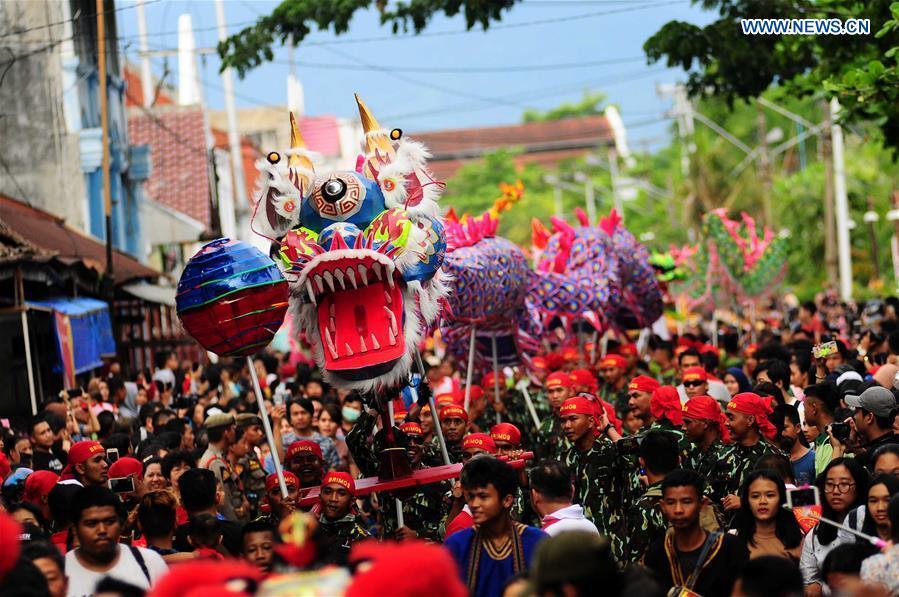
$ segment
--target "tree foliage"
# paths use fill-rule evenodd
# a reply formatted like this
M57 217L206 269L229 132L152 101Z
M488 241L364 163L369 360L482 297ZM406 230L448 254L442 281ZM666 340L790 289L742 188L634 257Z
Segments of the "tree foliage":
M374 6L379 12L382 25L389 25L394 33L401 31L420 33L438 12L450 17L463 13L468 30L478 25L486 30L492 22L501 20L503 12L522 0L403 0L395 3L388 9L386 0L285 0L269 15L261 17L257 22L219 43L218 51L222 59L222 68L233 67L240 77L264 62L273 60L274 54L272 47L276 42L285 43L292 38L295 44L300 44L315 28L322 30L333 29L334 33L340 35L347 31L352 18L357 12Z
M668 66L683 68L688 74L688 88L694 96L709 94L722 98L731 104L736 100L755 98L772 86L784 85L797 94L810 94L824 89L830 94L839 98L846 108L845 119L858 122L876 118L888 146L899 149L899 91L896 84L899 37L896 21L899 16L899 3L881 0L717 0L700 0L699 5L708 10L717 10L720 18L704 27L674 20L666 24L643 45L650 63L665 60ZM820 18L825 19L870 18L872 35L743 35L740 20L750 18Z
M574 102L567 102L560 105L547 111L541 111L533 109L527 109L523 114L523 122L527 123L532 122L538 122L553 121L568 118L602 114L604 108L603 104L607 97L605 93L594 91L584 91L583 97L580 101Z

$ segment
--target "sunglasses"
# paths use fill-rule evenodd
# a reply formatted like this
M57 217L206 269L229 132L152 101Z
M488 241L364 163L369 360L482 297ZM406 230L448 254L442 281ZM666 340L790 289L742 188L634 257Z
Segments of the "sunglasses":
M686 387L698 387L706 383L707 382L701 381L686 381L682 384Z

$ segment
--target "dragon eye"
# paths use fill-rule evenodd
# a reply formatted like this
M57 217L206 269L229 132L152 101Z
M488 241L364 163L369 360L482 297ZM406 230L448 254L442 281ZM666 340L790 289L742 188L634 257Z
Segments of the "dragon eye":
M398 128L397 128L390 130L390 139L394 141L395 141L399 140L402 136L402 130Z
M346 194L347 186L343 180L334 178L328 181L323 185L321 193L323 198L329 203L335 203L341 199Z
M280 160L281 158L279 153L277 152L270 152L267 156L267 160L268 160L270 164L277 164Z
M390 192L394 190L396 186L393 180L389 179L385 179L383 183L383 186L384 190Z

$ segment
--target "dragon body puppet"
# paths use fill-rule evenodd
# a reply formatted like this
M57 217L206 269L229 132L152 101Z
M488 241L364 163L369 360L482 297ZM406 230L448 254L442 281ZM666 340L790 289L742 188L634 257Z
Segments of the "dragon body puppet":
M339 387L367 392L397 386L406 382L417 346L430 324L435 322L448 291L447 276L442 269L446 245L445 234L436 202L444 186L433 179L426 168L427 150L421 145L404 137L401 129L383 130L364 103L356 97L365 135L365 155L359 157L355 171L324 171L315 167L319 157L306 148L296 122L291 114L291 147L283 153L271 152L257 163L260 175L257 203L252 218L253 230L279 244L278 254L290 287L290 311L298 334L304 332L326 382Z

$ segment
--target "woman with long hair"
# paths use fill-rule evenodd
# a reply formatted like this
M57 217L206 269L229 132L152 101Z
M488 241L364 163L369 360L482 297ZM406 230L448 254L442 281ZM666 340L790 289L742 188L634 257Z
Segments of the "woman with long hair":
M340 463L336 470L350 472L356 478L359 473L358 469L353 461L345 440L338 437L338 432L341 428L343 420L340 407L337 403L328 401L323 404L319 417L319 432L323 435L332 439L336 445L338 454L340 459Z
M822 517L842 524L850 511L862 505L867 495L868 483L868 472L853 459L835 458L827 466L818 477L815 483L821 495ZM822 573L823 562L826 556L833 548L843 543L838 537L837 527L824 523L820 523L808 533L803 544L800 565L806 587L805 592L806 597L817 597L823 594L824 579Z
M845 522L846 526L870 536L878 537L886 541L890 541L892 536L890 520L888 514L888 505L891 497L899 493L899 479L890 475L881 473L874 476L869 483L864 503L847 515ZM841 529L837 534L841 542L851 543L864 540L849 532Z
M729 367L726 371L723 377L723 382L731 395L734 396L739 393L751 391L751 383L743 370L738 367Z
M786 491L783 479L772 469L755 470L749 474L742 487L741 506L735 519L735 534L746 542L750 559L767 555L783 557L798 563L802 550L803 532L792 512L784 508L786 501Z

